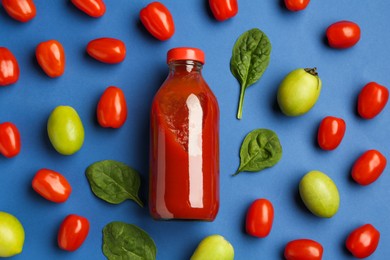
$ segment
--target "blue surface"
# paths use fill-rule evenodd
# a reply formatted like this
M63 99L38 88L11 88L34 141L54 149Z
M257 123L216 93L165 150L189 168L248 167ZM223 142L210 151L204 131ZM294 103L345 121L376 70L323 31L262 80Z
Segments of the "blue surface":
M312 1L304 12L296 13L287 12L282 1L239 1L239 13L234 19L218 23L212 16L206 0L162 1L170 10L176 23L176 34L165 43L156 40L146 32L139 20L138 13L149 1L106 0L107 12L101 19L90 18L67 1L52 1L36 0L37 17L26 24L13 21L0 6L0 46L8 47L17 58L21 69L20 78L16 85L0 88L0 122L11 121L17 125L21 133L23 147L21 153L13 159L0 158L0 210L15 214L24 225L26 236L23 252L12 259L104 259L102 252L102 228L111 221L122 221L135 224L143 228L153 237L158 249L157 259L188 259L202 238L215 233L225 236L234 246L237 259L281 259L284 247L288 241L299 238L309 238L319 241L324 247L324 259L353 259L344 247L344 241L351 230L364 223L371 223L382 232L378 250L368 259L388 259L390 252L390 176L387 168L378 181L367 187L361 187L350 179L351 166L357 157L366 150L375 148L390 158L389 133L390 111L389 104L377 118L367 121L360 118L356 112L356 100L360 89L371 80L390 87L389 61L390 57L389 0L367 1ZM147 210L129 201L119 205L111 205L96 198L91 192L85 176L85 168L98 160L111 159L121 161L139 170L142 175L142 201L147 202L148 184L148 149L149 109L153 96L167 74L166 53L170 48L184 45L202 48L206 54L205 77L219 101L221 113L221 179L221 204L219 214L214 222L160 222L152 220ZM261 28L269 37L273 46L270 65L260 81L247 90L242 121L235 119L240 87L228 68L234 42L241 33L254 27ZM281 114L276 104L276 88L287 73L297 67L318 67L324 86L318 102L308 114L295 118L289 118ZM284 151L282 159L276 166L259 173L245 173L232 177L239 164L239 147L245 135L255 128L270 128L279 135ZM341 198L340 210L332 219L321 219L311 214L303 205L298 194L298 182L306 172L315 169L326 172L338 186ZM71 105L77 110L84 123L86 138L83 148L73 156L62 156L53 149L47 137L46 124L50 112L58 105ZM124 90L128 103L129 115L126 124L119 130L103 129L97 124L95 116L96 105L103 90L112 84ZM31 181L36 171L44 167L54 169L64 174L73 187L73 192L67 203L57 204L46 201L32 190ZM56 244L57 229L64 217L71 213L83 215L90 220L91 228L88 238L79 250L71 253L60 250ZM259 239L246 235L244 229L245 212L255 198L267 198L274 204L275 218L272 232L267 238ZM67 63L65 74L57 79L48 78L37 64L34 55L36 44L49 39L57 39L65 47ZM123 63L116 65L102 64L89 57L84 50L88 42L98 37L114 37L123 40L127 46L127 57ZM323 33L331 23L344 19L358 22L362 31L362 38L355 47L344 51L328 48ZM343 142L335 151L325 152L318 147L315 138L319 122L327 115L342 117L348 125Z

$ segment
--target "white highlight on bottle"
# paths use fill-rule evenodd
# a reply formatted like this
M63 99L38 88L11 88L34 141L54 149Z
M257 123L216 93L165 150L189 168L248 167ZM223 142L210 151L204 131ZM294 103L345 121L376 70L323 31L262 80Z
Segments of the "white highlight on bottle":
M188 141L189 165L189 200L191 207L196 208L203 208L203 175L202 146L202 139L203 117L203 110L201 106L200 101L196 95L192 94L187 98L186 103L189 111L188 124L188 129L189 137Z

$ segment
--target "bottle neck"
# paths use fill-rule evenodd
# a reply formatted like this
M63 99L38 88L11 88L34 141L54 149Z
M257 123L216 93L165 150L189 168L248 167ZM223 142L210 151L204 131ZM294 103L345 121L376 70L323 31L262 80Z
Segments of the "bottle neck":
M202 71L203 64L199 62L191 60L177 60L169 63L168 65L170 73L170 75L185 74L201 74L201 69Z

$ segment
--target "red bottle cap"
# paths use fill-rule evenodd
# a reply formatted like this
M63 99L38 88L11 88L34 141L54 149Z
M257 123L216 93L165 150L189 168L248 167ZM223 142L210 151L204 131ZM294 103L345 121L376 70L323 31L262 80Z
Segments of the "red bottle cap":
M174 48L168 51L167 56L167 62L168 64L173 61L178 60L192 60L197 61L203 64L204 64L205 60L205 56L203 51L197 48L183 47L177 47L179 48Z

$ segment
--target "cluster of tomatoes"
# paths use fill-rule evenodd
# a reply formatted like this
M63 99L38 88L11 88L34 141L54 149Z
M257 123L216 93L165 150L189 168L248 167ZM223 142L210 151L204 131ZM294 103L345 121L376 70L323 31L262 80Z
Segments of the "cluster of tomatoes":
M262 238L268 236L272 228L274 216L274 209L272 204L269 200L262 198L254 201L250 206L247 212L246 219L246 232L250 235ZM376 150L368 150L357 159L352 167L351 176L359 185L368 185L376 181L383 172L386 167L387 161L385 156ZM387 88L375 82L371 82L363 87L358 97L357 111L360 116L365 119L371 119L378 115L383 109L387 103L389 96L389 92ZM346 247L355 257L362 258L370 256L376 249L378 245L380 237L380 233L372 224L366 224L357 228L350 233L346 241ZM327 116L321 122L318 129L317 137L318 145L324 150L335 150L340 144L344 136L346 129L346 124L343 119L331 116ZM285 248L284 255L287 260L303 259L318 260L322 259L323 251L322 245L316 241L308 239L298 239L288 242Z
M387 159L383 154L376 150L372 149L365 152L354 162L351 172L352 179L361 185L369 185L376 181L381 175L386 167L387 163ZM358 114L365 119L371 119L378 115L383 109L387 103L389 96L389 92L387 88L375 82L370 82L362 88L358 96L357 109ZM372 224L364 224L351 232L347 238L345 244L347 249L357 258L365 258L374 253L378 245L380 237L380 233ZM317 140L320 147L324 150L333 150L337 148L343 139L346 129L346 124L343 119L331 116L327 116L321 122L318 129ZM308 247L315 247L317 251L320 245L307 242ZM303 244L299 246L303 249Z
M102 127L120 128L125 122L127 117L127 109L125 97L121 89L114 86L109 86L102 95L97 106L97 120ZM140 20L151 35L159 40L167 40L173 36L175 32L174 20L169 10L161 2L152 2L140 11ZM47 169L41 169L36 174L32 182L33 189L43 197L58 204L67 200L72 190L70 184L60 173ZM62 44L54 39L40 43L36 48L36 59L41 68L49 77L53 78L62 76L65 70L65 52ZM355 161L352 171L352 178L361 185L368 185L377 180L386 167L386 159L378 150L368 150ZM271 231L274 213L272 203L265 199L258 199L252 203L247 212L246 225L246 230L248 234L259 237L266 237ZM77 249L87 237L89 230L89 223L87 219L81 216L71 214L65 218L61 225L58 237L58 243L61 249L73 251ZM358 98L357 110L361 117L367 119L373 118L381 112L388 101L389 93L386 87L374 82L369 82L361 91ZM87 53L96 60L110 64L122 62L126 56L126 46L121 40L112 38L101 38L90 41L86 47ZM362 258L371 255L378 245L380 234L371 224L366 224L352 231L346 241L346 247L356 257ZM346 129L346 122L341 118L329 116L322 120L318 129L317 141L320 147L325 150L333 150L337 148L343 139ZM326 33L329 45L334 48L348 48L354 46L360 39L360 28L356 23L349 21L340 21L329 26ZM323 247L317 242L306 238L289 242L285 247L285 259L322 259ZM10 122L0 123L0 153L9 158L16 156L20 152L21 146L20 134L16 126ZM17 60L10 50L5 47L0 47L0 86L7 86L17 82L20 72ZM21 22L28 22L36 16L36 9L33 0L2 0L2 4L6 12L14 19ZM234 17L238 12L238 5L237 0L209 0L209 6L216 20L223 21ZM70 0L76 7L91 17L97 18L103 16L107 10L103 0ZM308 5L311 0L284 0L286 8L291 11L303 11Z
M274 216L274 209L272 203L266 199L262 198L254 201L248 209L246 216L246 232L253 236L262 238L268 236L272 228ZM359 185L368 185L376 181L384 171L387 163L385 156L376 150L368 150L357 159L352 167L351 176ZM375 82L370 82L363 87L359 94L357 104L357 111L360 116L365 119L371 119L375 117L383 110L387 103L389 98L389 92L386 87ZM346 248L350 251L352 255L358 258L365 258L374 253L378 245L380 237L380 233L372 224L365 224L352 231L348 236L345 243ZM326 31L326 36L330 47L339 49L350 48L359 42L361 33L360 28L356 23L349 21L339 21L329 26ZM325 150L333 150L338 147L342 140L346 131L346 124L343 119L332 116L326 116L320 123L317 134L317 140L319 147ZM322 259L323 251L322 245L316 241L309 239L297 239L289 242L285 245L284 255L287 260L304 259L318 260ZM291 11L303 11L308 5L311 0L284 0L287 9Z
M97 121L102 127L119 128L125 123L127 116L127 107L125 97L123 92L119 87L111 86L104 91L97 105ZM57 203L63 203L68 199L72 191L71 185L63 175L53 170L44 168L37 171L32 181L32 188L45 199ZM64 48L61 43L55 40L50 40L39 43L35 50L35 55L38 63L46 75L52 78L59 77L64 74L66 61ZM69 214L62 222L60 226L57 238L59 247L64 250L73 251L77 249L82 245L89 233L89 221L85 217L74 214ZM110 64L122 62L125 58L126 54L126 49L125 45L121 40L110 38L99 38L89 42L86 48L87 53L92 57L98 61ZM0 153L7 158L11 158L18 155L21 149L21 138L20 133L16 125L10 122L5 122L0 124ZM20 71L17 59L7 47L0 47L0 86L8 86L17 82L20 75ZM36 16L36 8L33 0L2 0L2 4L6 12L14 19L20 22L28 22ZM73 5L92 17L101 17L105 12L105 6L103 1L99 0L72 0Z

